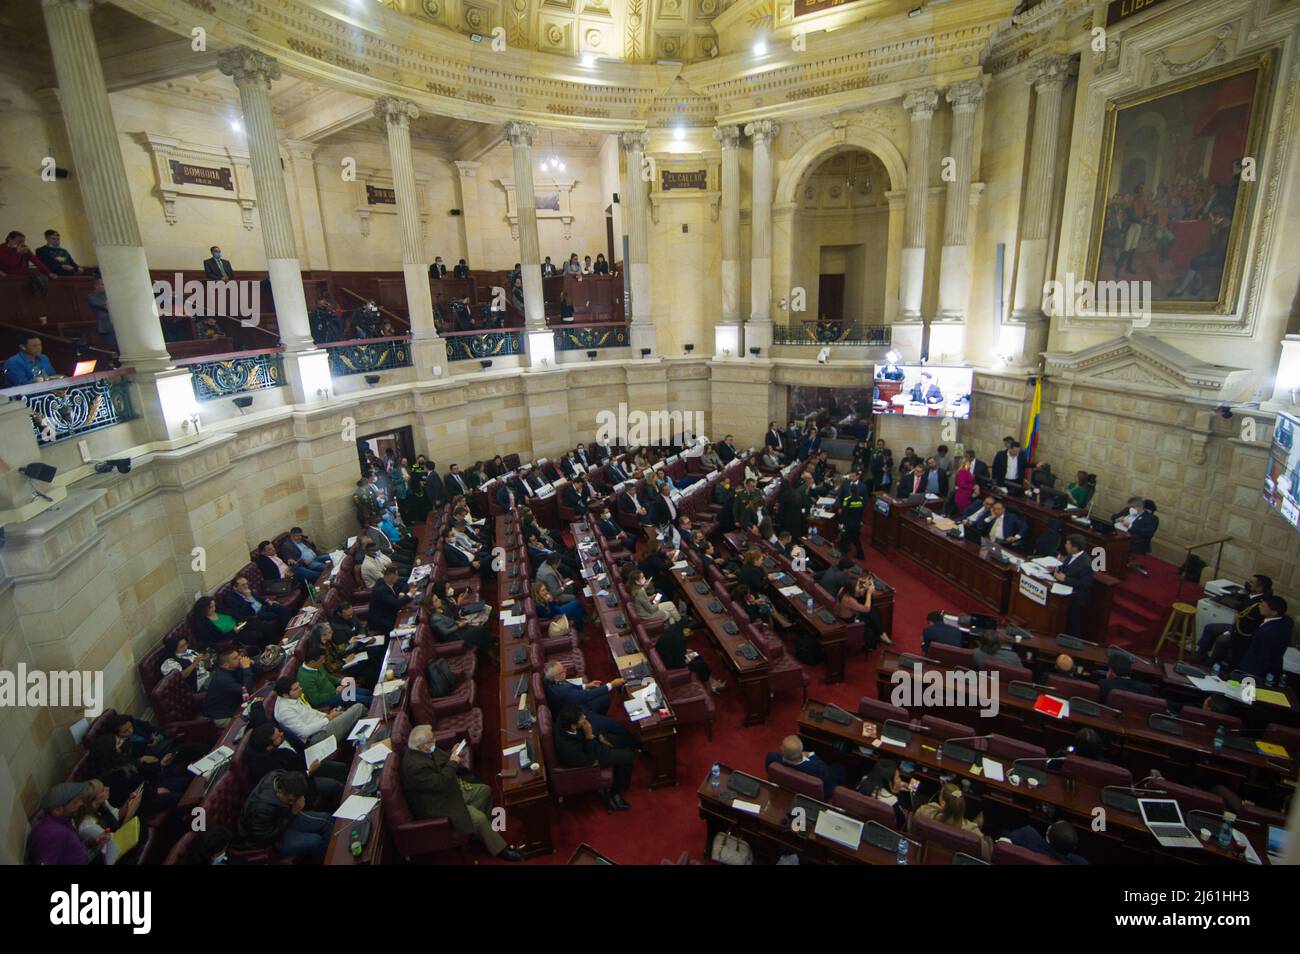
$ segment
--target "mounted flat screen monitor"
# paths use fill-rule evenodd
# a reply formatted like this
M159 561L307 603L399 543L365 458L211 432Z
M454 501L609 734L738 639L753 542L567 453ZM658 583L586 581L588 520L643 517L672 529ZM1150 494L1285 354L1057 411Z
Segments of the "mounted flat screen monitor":
M1264 496L1266 500L1293 528L1300 529L1300 419L1289 414L1278 413L1266 470Z
M873 398L873 408L876 414L891 414L945 418L966 419L970 417L973 374L972 368L881 364L875 366Z

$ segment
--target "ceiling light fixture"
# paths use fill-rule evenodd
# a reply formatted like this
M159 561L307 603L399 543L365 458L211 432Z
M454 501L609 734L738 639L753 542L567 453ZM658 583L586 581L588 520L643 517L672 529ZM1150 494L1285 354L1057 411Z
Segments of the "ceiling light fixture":
M760 39L754 43L753 50L755 56L764 56L767 51L767 46L765 40Z

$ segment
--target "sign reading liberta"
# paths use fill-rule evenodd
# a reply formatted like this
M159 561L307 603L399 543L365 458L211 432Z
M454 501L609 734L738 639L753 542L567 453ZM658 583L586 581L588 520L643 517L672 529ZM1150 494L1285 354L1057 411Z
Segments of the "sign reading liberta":
M1107 11L1106 26L1110 26L1126 18L1145 12L1164 0L1113 0L1108 4Z
M170 166L173 183L180 185L201 185L233 192L232 169L207 167L171 160Z

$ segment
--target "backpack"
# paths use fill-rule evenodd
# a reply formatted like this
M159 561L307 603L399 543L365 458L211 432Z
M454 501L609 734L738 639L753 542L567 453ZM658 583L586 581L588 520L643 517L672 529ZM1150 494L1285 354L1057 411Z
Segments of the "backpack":
M456 676L445 659L435 659L429 663L426 669L426 674L430 698L441 698L451 695L455 688L456 682Z
M794 643L794 656L799 662L809 665L816 665L823 662L823 653L820 645L816 638L805 632L796 632Z

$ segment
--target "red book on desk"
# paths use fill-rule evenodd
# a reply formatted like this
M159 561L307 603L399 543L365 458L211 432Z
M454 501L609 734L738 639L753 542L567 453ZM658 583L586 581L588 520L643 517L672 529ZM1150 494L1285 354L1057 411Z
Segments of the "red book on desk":
M1058 719L1064 717L1067 705L1067 701L1044 694L1039 696L1035 703L1034 710Z

